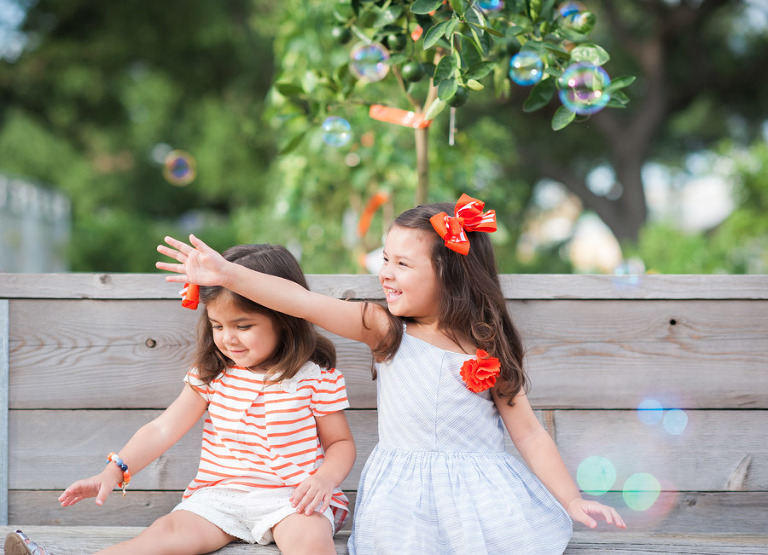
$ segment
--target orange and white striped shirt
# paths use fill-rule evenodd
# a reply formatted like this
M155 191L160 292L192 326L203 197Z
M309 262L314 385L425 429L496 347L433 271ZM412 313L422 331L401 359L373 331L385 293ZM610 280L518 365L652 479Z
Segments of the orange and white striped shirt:
M184 380L208 402L208 411L204 424L200 462L197 474L184 493L184 499L202 487L221 486L246 491L258 488L278 488L298 485L318 468L324 459L324 452L317 433L316 418L349 407L344 378L339 370L323 368L308 361L294 377L277 383L267 383L263 376L242 367L229 367L208 384L201 382L196 369L191 369ZM346 497L338 487L334 492L331 507L339 526L349 512Z

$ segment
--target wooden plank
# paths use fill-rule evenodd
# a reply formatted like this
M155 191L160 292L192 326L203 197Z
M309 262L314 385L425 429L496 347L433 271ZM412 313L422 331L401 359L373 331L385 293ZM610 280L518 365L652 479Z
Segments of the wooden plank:
M509 304L528 344L528 368L532 380L531 401L537 408L635 408L646 396L654 396L666 406L685 408L768 408L768 301L528 301ZM11 300L11 408L163 408L179 393L180 381L193 350L196 313L180 309L175 301ZM371 353L364 345L332 335L338 351L338 366L345 374L351 404L358 409L375 407L375 383L370 380ZM597 398L594 387L596 380L609 395Z
M768 536L721 536L713 534L699 534L695 536L682 537L678 535L649 535L624 531L607 533L585 532L576 532L564 553L568 555L646 555L664 553L711 555L737 554L742 555L764 555ZM19 526L32 538L58 555L77 555L97 549L101 549L136 536L143 527L115 526ZM254 553L276 555L280 553L275 545L263 546L233 543L214 553L221 555L245 555ZM346 545L350 532L342 530L335 536L336 552L341 555L348 553ZM0 526L0 534L4 535L13 531L16 527Z
M599 275L505 274L500 276L503 292L510 299L768 299L768 275L645 275L623 279L612 275ZM77 299L176 299L180 288L178 284L166 282L163 273L133 274L68 273L64 274L0 274L0 298ZM383 296L376 275L332 275L310 274L307 278L311 289L341 298L382 300Z
M10 457L9 438L9 370L10 366L9 355L9 301L0 299L0 525L8 524L8 466Z
M9 488L14 489L37 489L62 490L76 480L98 473L104 468L106 453L118 449L144 424L159 414L158 410L99 410L91 411L29 410L15 411L10 412L10 441ZM164 454L132 479L131 490L183 490L196 474L200 452L202 421ZM356 441L358 456L352 471L343 484L344 489L355 490L362 468L377 440L377 427L376 412L369 410L347 411L347 416ZM56 472L51 472L51 460L56 460Z
M616 474L616 480L607 489L621 491L630 476L637 473L649 473L659 480L663 491L768 491L768 447L763 430L768 430L768 411L686 411L688 422L682 434L672 435L665 431L662 422L650 426L641 422L634 411L578 410L560 410L538 416L554 426L554 435L568 467L576 477L580 465L589 457L600 456L611 462ZM60 489L77 479L101 471L106 452L120 448L139 427L156 415L159 411L27 411L10 412L10 451L13 455L9 467L10 489ZM183 490L195 474L199 452L199 432L197 428L135 478L130 487L145 490L168 489ZM376 412L371 410L351 410L346 412L358 447L357 461L344 484L344 489L355 490L362 467L377 441ZM50 472L51 458L57 459L57 472Z

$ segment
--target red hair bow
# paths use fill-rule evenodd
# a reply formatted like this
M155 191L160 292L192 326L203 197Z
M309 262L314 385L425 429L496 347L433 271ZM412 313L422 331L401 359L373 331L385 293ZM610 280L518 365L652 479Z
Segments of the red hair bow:
M492 232L497 230L495 210L491 210L483 213L484 203L463 193L455 206L455 216L448 216L444 211L430 218L431 224L439 235L444 239L446 247L466 256L469 252L470 244L465 231Z
M184 287L180 293L182 296L182 307L188 308L192 310L196 310L198 306L199 300L199 286L195 284L185 283Z

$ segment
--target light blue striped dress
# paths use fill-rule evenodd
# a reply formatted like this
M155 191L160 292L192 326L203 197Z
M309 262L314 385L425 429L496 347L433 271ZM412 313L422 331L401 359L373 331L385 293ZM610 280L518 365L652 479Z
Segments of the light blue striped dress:
M413 555L448 554L508 554L525 555L562 554L572 536L572 522L564 509L524 464L504 450L504 426L488 391L477 394L467 389L459 374L462 363L473 356L443 350L405 333L399 350L390 362L378 365L377 392L379 442L368 459L361 476L353 521L353 530L348 545L350 555L390 554Z

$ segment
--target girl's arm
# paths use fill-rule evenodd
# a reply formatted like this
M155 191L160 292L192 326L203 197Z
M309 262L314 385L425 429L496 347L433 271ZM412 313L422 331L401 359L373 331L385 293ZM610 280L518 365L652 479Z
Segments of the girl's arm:
M302 482L296 489L291 498L291 502L298 512L305 512L308 516L315 510L323 512L328 508L335 488L339 486L350 471L356 459L356 449L353 437L344 412L338 411L327 415L316 418L318 435L325 453L323 462L313 475Z
M218 253L193 235L190 235L190 245L167 236L165 240L170 247L159 245L157 251L176 260L180 264L156 262L156 268L179 274L165 277L167 281L184 283L189 282L199 285L219 285L248 298L268 308L307 320L335 334L375 347L388 329L389 321L384 308L379 305L371 304L366 316L365 327L362 322L364 303L349 302L309 291L293 281L254 271L226 260Z
M620 528L626 528L624 521L615 509L597 502L583 499L577 486L565 465L553 439L538 421L525 394L519 393L514 400L514 406L509 407L507 398L500 398L494 389L492 393L494 401L513 442L528 466L567 511L573 520L580 522L592 528L596 527L597 523L594 517L600 517L608 523L613 524Z
M206 401L190 386L185 385L177 399L159 416L139 429L118 453L120 457L126 464L131 475L135 475L162 454L182 437L197 422L207 409ZM122 472L115 463L109 462L102 472L89 478L75 482L66 489L58 499L62 506L70 506L84 499L95 496L97 505L101 505L115 486L123 480Z

